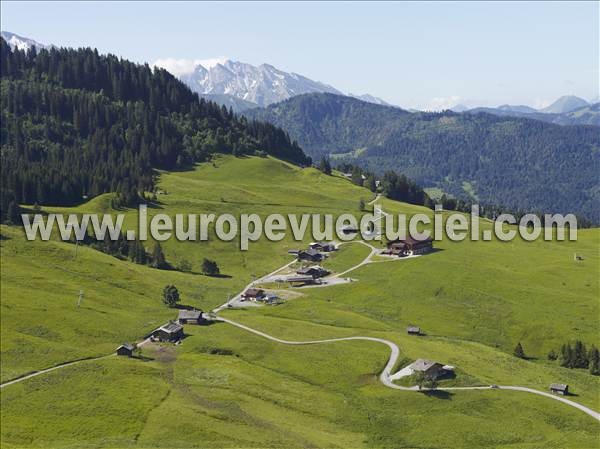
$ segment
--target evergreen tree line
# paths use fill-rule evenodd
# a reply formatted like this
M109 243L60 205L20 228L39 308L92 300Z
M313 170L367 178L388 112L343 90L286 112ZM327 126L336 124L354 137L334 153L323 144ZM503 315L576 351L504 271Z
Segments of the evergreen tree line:
M539 216L542 226L546 222L543 211L526 211L507 207L502 205L486 204L471 201L462 197L456 198L450 195L444 194L437 200L432 198L413 180L404 175L388 170L383 174L379 188L376 183L377 177L373 172L353 163L343 162L336 165L336 169L342 172L351 174L351 181L355 184L366 187L373 192L381 191L388 198L412 204L425 206L434 211L436 204L440 204L444 210L470 213L473 205L477 204L480 208L479 212L480 216L491 219L495 219L502 214L510 214L518 221L526 214L534 213ZM331 174L329 159L322 157L317 168L327 174ZM593 226L593 222L582 217L576 215L578 228L588 228Z
M272 125L236 116L231 110L200 98L181 82L164 70L137 64L109 55L99 55L97 50L88 49L13 50L0 38L0 112L1 184L0 221L14 220L18 214L17 204L72 205L104 192L118 192L121 203L130 205L140 200L140 194L153 189L154 182L153 169L177 169L205 160L216 152L239 155L265 153L300 164L310 164L310 160L285 132Z
M119 234L117 240L112 240L108 234L102 239L98 239L94 236L86 232L84 238L76 242L122 260L129 260L137 264L146 265L159 269L172 269L172 266L167 261L160 243L156 242L153 248L152 253L148 253L142 241L138 240L127 240L124 234ZM75 244L75 240L70 240Z
M589 369L590 373L594 375L600 375L600 351L593 344L589 351L588 351L585 344L581 340L576 340L573 346L569 343L563 344L560 350L560 355L553 351L548 354L548 359L553 360L559 359L560 365L564 367L571 368Z
M435 186L457 198L467 201L475 194L481 204L504 205L505 209L547 213L574 213L600 224L600 193L597 173L600 162L600 134L595 126L563 126L525 118L496 116L488 114L461 114L448 111L437 113L413 112L364 102L343 96L325 93L298 95L284 102L244 112L250 116L283 127L313 157L331 154L339 161L345 161L365 167L381 176L390 169L402 174L423 186Z

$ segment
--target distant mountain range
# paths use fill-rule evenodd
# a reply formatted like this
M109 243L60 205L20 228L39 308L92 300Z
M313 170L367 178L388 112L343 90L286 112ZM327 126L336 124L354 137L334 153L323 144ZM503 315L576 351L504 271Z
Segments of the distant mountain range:
M330 93L344 96L342 92L331 86L296 73L282 71L269 64L254 65L223 58L206 62L200 61L193 62L192 70L189 72L189 63L184 64L170 59L156 61L154 65L162 67L170 71L184 82L194 91L204 97L233 108L237 113L253 107L262 107L285 100L294 96L309 93ZM368 94L360 95L348 95L371 103L389 105L383 100ZM176 69L183 65L188 66L188 71L181 73Z
M497 108L487 108L483 107L465 110L464 113L472 114L483 113L487 113L500 116L517 117L533 119L561 125L589 125L600 126L600 103L588 104L587 102L582 106L572 109L576 104L581 105L580 101L568 103L562 99L568 98L578 98L576 97L561 97L559 100L548 107L541 110L537 110L524 106L501 106ZM557 111L561 110L564 112L543 112L552 110ZM584 101L586 100L578 99Z
M516 209L558 213L576 213L600 223L600 184L597 173L600 162L600 132L593 126L563 126L511 115L511 111L502 116L485 113L458 113L447 111L438 113L414 112L368 103L344 96L328 94L305 94L265 108L251 110L244 113L252 118L270 122L286 130L314 160L326 156L335 161L352 162L381 173L389 169L397 170L427 187L436 187L460 197L469 197L482 203L501 205ZM587 107L593 112L598 113L598 105ZM580 114L579 109L566 114Z
M523 105L502 105L495 108L487 107L468 108L463 105L458 105L450 109L453 111L473 114L480 113L487 113L500 116L507 116L528 118L563 125L591 125L600 126L600 103L591 104L579 97L573 96L562 96L550 105L541 109L535 109L531 107Z

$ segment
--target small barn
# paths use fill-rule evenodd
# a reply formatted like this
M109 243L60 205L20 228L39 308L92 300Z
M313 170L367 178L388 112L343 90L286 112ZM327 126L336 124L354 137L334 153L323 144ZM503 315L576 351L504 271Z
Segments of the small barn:
M254 301L262 299L265 295L265 294L264 290L256 288L248 288L240 297L244 300L249 300Z
M125 343L121 345L116 349L116 354L119 356L123 356L132 357L133 355L133 351L135 350L136 346L130 343Z
M174 322L170 322L153 331L151 335L153 338L159 341L170 342L175 342L180 340L184 337L183 326L178 323Z
M550 390L552 394L568 395L569 393L568 388L569 388L567 384L562 384L554 383L550 385Z
M178 323L183 325L184 324L202 324L204 321L203 316L203 312L200 310L193 309L191 310L180 310L178 314Z
M420 327L416 326L408 326L407 329L407 333L410 335L421 335L421 331Z
M318 251L312 248L309 248L309 249L301 251L298 254L298 260L303 261L315 262L319 262L323 260L324 256Z

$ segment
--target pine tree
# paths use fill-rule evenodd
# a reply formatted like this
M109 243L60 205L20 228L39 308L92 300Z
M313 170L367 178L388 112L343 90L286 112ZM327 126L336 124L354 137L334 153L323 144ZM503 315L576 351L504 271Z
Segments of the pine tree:
M363 180L362 175L363 177L362 170L358 167L354 167L353 171L352 169L352 174L351 179L354 184L361 186L363 185Z
M592 346L589 353L589 368L590 374L595 375L600 375L600 351L594 346Z
M574 354L572 349L570 343L569 343L562 345L561 350L560 365L564 367L571 368L575 367L574 366L574 358L573 356Z
M168 268L168 265L160 243L156 242L153 250L152 257L152 261L151 265L153 268L164 269Z
M365 188L366 187L372 192L376 192L377 188L377 185L375 177L373 174L369 174L367 177L365 184Z
M205 275L212 276L218 275L220 272L220 270L216 262L206 258L204 258L202 262L201 270Z
M322 157L320 161L318 169L322 172L328 175L331 175L332 171L331 166L329 161L326 157Z
M517 357L523 359L527 358L526 357L522 346L520 342L518 342L514 350L513 354Z
M14 201L11 201L8 205L6 215L6 219L8 224L13 224L17 225L21 223L20 210L20 209Z
M587 351L585 345L581 340L576 340L574 348L574 364L573 364L575 368L588 368L589 363Z

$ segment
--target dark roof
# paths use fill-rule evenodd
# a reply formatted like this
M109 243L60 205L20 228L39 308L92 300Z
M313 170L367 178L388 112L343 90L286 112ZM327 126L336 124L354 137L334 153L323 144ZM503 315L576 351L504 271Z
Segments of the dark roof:
M243 295L246 296L255 297L264 294L264 290L256 288L250 288L246 290Z
M552 390L565 391L568 389L568 385L566 384L558 384L554 383L550 385L550 389Z
M284 279L288 282L313 282L314 280L315 279L311 276L291 276Z
M191 320L196 320L200 319L202 315L202 311L200 310L180 310L178 315L178 319Z
M434 240L430 237L428 237L424 239L416 239L409 235L406 238L402 239L397 239L388 243L392 244L397 243L412 244L430 242Z
M304 254L306 254L312 256L316 256L320 255L319 251L316 250L312 248L309 248L309 249L302 251L300 251L299 255Z
M162 330L168 333L176 333L182 330L184 328L179 324L174 322L170 322L160 327L158 330Z
M117 348L117 350L121 348L124 348L130 351L132 351L134 350L136 346L130 343L123 343L122 345Z
M313 242L309 245L312 247L329 247L333 246L333 243L320 241L318 242Z

